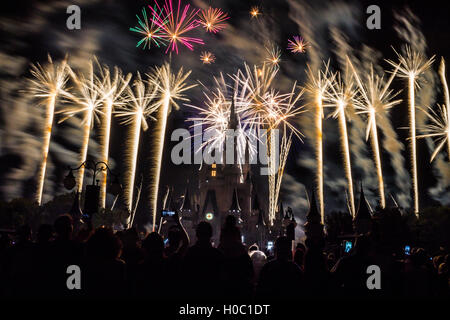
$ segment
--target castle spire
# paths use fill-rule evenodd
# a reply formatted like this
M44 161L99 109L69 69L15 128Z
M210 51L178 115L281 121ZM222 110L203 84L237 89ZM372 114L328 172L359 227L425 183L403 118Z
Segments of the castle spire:
M365 197L362 182L361 185L360 198L359 200L358 209L354 219L353 222L354 227L356 234L364 234L370 231L371 229L372 224L371 215L371 211L367 201Z
M233 96L231 104L229 120L228 127L228 129L238 130L238 119L235 108L235 101L234 96Z
M279 205L279 214L280 220L283 220L284 218L284 211L283 204L280 200Z
M314 191L311 191L310 206L308 213L306 217L306 224L305 222L304 227L306 238L305 244L309 248L323 248L324 244L324 227L321 223L321 217L318 210L317 211L317 206Z
M320 223L321 219L321 217L317 208L317 207L314 190L311 193L310 205L309 212L308 212L306 217L308 222L316 223Z
M357 212L355 216L355 220L368 219L370 220L371 218L371 211L368 204L367 200L366 200L364 192L362 183L361 182L360 192L360 196L358 208Z

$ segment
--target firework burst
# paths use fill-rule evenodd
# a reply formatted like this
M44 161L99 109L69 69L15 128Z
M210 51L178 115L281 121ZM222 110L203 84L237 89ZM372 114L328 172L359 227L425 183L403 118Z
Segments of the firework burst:
M199 19L201 24L207 32L216 33L222 30L226 27L226 23L223 23L229 18L226 13L221 10L222 9L209 7L207 10L203 10L199 12Z
M178 5L174 9L173 0L165 0L165 5L161 8L155 0L156 7L157 9L150 7L154 18L154 22L161 30L165 37L169 42L166 52L166 54L169 50L174 51L178 54L178 43L182 44L192 51L193 49L193 44L204 44L203 39L188 36L185 34L195 29L200 25L199 21L195 19L200 9L189 10L190 6L189 4L182 7L181 0L178 0Z
M201 56L200 54L200 59L203 63L204 64L211 64L215 62L215 55L213 53L204 51L206 52L202 52Z
M399 77L408 79L408 97L409 113L410 147L411 157L412 179L414 202L414 211L416 215L418 215L419 209L419 197L417 175L416 135L415 104L415 89L419 87L418 79L422 73L426 71L430 67L434 60L434 56L427 60L423 55L416 51L412 51L410 47L406 47L404 56L394 50L399 60L398 63L391 60L385 60L390 64L398 69L398 75Z
M186 80L190 74L190 71L185 73L181 67L177 74L173 73L169 63L165 63L162 67L155 68L152 73L148 75L150 83L154 85L157 89L157 94L159 95L158 108L158 113L157 118L158 122L156 143L157 145L155 155L155 165L153 175L153 184L151 192L151 202L153 218L153 229L155 229L159 187L160 176L164 145L167 120L172 105L176 109L180 108L176 100L187 101L189 100L185 97L185 92L196 85L187 85Z
M204 148L214 149L223 152L226 141L227 133L230 128L230 117L232 112L231 107L234 102L234 112L238 119L238 133L236 142L237 144L236 148L238 161L241 171L241 179L242 177L242 162L248 138L254 139L256 137L251 130L246 130L255 126L254 119L246 117L245 106L245 97L242 97L237 90L238 83L235 79L232 84L227 84L222 74L218 78L214 78L215 85L213 90L204 89L204 107L199 107L188 104L185 105L192 108L197 112L197 117L190 117L185 121L194 122L193 127L197 126L201 128L206 127L203 132L208 139L199 146L199 150L194 150L197 152ZM254 155L256 151L255 145L248 144L250 155Z
M153 14L150 20L150 24L147 15L147 13L145 8L142 9L142 20L137 14L136 16L138 20L138 25L129 29L129 30L143 35L142 39L138 41L136 47L140 47L142 44L142 49L151 48L152 43L158 47L162 45L166 46L167 39L163 31L162 27L156 25L155 20L157 19L161 20L164 26L166 20L162 15L162 10L157 14L156 5L153 9Z
M448 108L444 105L438 105L437 111L435 111L431 108L429 108L429 112L424 110L429 119L430 123L422 128L421 127L421 131L425 133L422 135L418 135L417 138L435 138L435 144L437 145L431 156L430 162L432 162L441 149L442 150L445 144L445 143L449 144L450 138L450 128L448 115L449 113ZM448 145L448 151L450 151L450 147ZM450 162L450 155L449 160Z
M377 128L377 117L383 117L388 110L402 101L399 99L393 100L399 92L393 93L393 91L388 89L394 78L398 69L398 65L386 83L384 82L382 76L374 75L373 67L370 68L370 72L365 79L361 79L349 59L347 60L352 69L354 77L358 86L359 99L355 99L355 109L357 110L356 114L363 114L367 116L366 141L371 137L371 142L375 165L377 170L378 188L380 200L380 207L385 208L385 197L381 158Z
M261 16L261 13L259 7L256 6L252 7L250 11L250 15L252 19L257 18L258 18L260 14Z
M65 59L59 63L53 63L52 58L48 54L48 63L43 66L38 63L31 66L31 73L34 78L30 80L30 94L35 98L39 99L41 104L45 106L45 124L43 137L42 154L42 160L39 167L37 191L36 194L36 199L39 205L41 204L48 156L55 109L57 96L61 93L65 86L68 79L68 72L67 59Z
M269 202L269 221L273 223L276 213L281 184L284 172L284 168L292 141L292 136L294 135L301 139L302 135L300 131L291 123L302 111L302 107L298 107L297 103L303 93L295 94L295 83L291 92L286 94L281 94L270 87L277 73L277 69L264 63L261 69L255 66L252 70L247 64L244 72L240 71L233 77L239 80L242 93L241 95L246 102L243 112L248 113L254 127L259 131L264 130L268 164ZM275 129L281 129L281 142L278 162L276 158L278 150L276 150L277 144L277 137Z
M278 66L281 61L281 51L278 46L274 45L269 46L271 47L266 47L267 56L266 58L266 62L273 65L274 66Z
M127 87L132 75L128 74L124 76L119 68L115 67L113 72L106 66L97 65L100 71L101 86L99 88L101 91L103 98L103 114L99 117L101 118L100 125L101 123L100 134L100 145L101 161L107 164L109 163L109 150L111 127L111 119L114 108L123 105L125 102L123 97L123 93L126 87ZM102 208L105 208L107 176L107 170L102 170L101 175L100 204Z
M158 104L154 103L157 96L156 86L149 84L142 80L140 73L138 71L136 78L133 82L132 86L126 88L126 101L128 102L117 107L114 113L121 123L130 127L130 133L127 142L128 150L126 160L126 167L125 196L127 207L129 212L133 212L133 200L138 152L139 146L141 128L144 132L149 128L147 121L148 118L153 118L151 115L157 110Z
M438 105L438 109L437 112L430 108L429 107L429 112L423 110L429 118L430 123L420 130L425 133L416 137L419 138L435 138L435 142L436 146L430 158L430 162L432 162L436 156L443 148L446 142L447 144L448 158L450 162L450 126L449 122L450 118L449 102L449 94L448 87L445 74L445 62L442 58L439 71L443 87L444 95L444 105Z
M308 44L302 37L298 36L294 36L292 41L289 38L287 49L291 51L293 53L305 53L308 46Z

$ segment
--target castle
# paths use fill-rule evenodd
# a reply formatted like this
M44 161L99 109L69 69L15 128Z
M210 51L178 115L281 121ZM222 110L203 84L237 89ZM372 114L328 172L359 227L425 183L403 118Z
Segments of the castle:
M234 141L233 145L234 163L228 164L213 163L209 165L203 164L198 175L198 185L194 186L190 185L186 189L178 209L181 214L182 222L191 239L195 239L195 227L201 221L207 221L212 224L214 232L212 240L218 244L221 228L227 215L235 216L241 229L242 241L247 244L257 243L261 247L266 247L268 241L273 240L281 233L282 221L285 217L282 213L278 214L274 225L269 227L267 215L268 201L261 186L257 187L252 170L253 165L249 164L249 151L247 145L245 150L244 163L239 163L237 156L237 137L233 136ZM227 129L238 130L240 126L233 101L231 105ZM284 212L281 204L278 212Z

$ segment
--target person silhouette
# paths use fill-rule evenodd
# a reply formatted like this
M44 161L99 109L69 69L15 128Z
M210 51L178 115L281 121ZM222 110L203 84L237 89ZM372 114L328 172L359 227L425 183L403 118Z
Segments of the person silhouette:
M186 276L184 286L185 290L184 295L186 297L191 296L196 299L214 300L218 298L221 288L219 279L224 258L222 253L211 245L211 238L213 234L213 230L211 224L203 221L198 224L196 231L197 242L193 246L188 249L183 261L183 269Z
M66 285L67 273L67 268L71 265L75 265L80 266L83 260L84 250L84 246L72 239L73 235L73 220L71 216L66 214L60 216L54 221L55 240L51 243L50 250L50 258L46 267L48 271L47 275L49 276L49 285L44 287L49 289L48 293L53 296L65 298L80 294L77 290L68 290Z
M106 297L115 298L126 296L126 265L124 261L119 258L122 250L122 243L110 228L101 227L97 229L87 242L86 249L86 259L82 268L83 272L82 283L82 287L88 297L93 298L102 298Z
M351 252L350 255L342 257L331 270L331 274L334 285L341 294L354 297L363 297L368 295L369 291L366 284L367 276L367 272L366 274L367 267L375 263L371 257L371 245L369 237L365 235L357 237L354 248Z
M247 251L241 241L241 234L237 224L236 216L228 215L225 220L224 226L221 231L219 249L223 253L224 257L222 272L221 277L223 292L223 296L236 298L249 299L253 293L253 279L254 273L252 260L249 256Z
M130 279L132 291L135 296L142 298L161 299L166 296L168 289L164 279L168 276L165 268L167 259L164 256L164 241L161 235L156 232L150 232L142 242L142 246L144 254L144 260L139 263L136 269L136 275L133 275ZM158 290L151 289L153 288L158 288Z
M280 236L275 242L275 259L266 263L262 269L260 275L256 290L256 297L258 300L263 299L271 299L275 300L286 299L290 300L298 298L303 290L303 273L298 265L292 261L291 241L286 236Z

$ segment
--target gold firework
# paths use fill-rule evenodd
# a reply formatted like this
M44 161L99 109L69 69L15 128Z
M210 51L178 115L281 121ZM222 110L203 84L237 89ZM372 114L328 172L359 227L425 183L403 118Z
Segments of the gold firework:
M323 105L325 94L329 86L333 81L334 75L329 73L329 63L325 63L325 70L318 70L316 75L308 65L308 80L306 88L307 91L311 97L312 103L314 110L315 138L315 150L317 163L316 172L317 193L319 204L319 209L321 216L321 222L324 223L324 210L323 169L323 128L322 130L324 116Z
M398 70L398 66L394 71L388 81L384 82L382 76L374 75L373 67L371 67L369 75L367 75L365 79L361 80L358 74L348 58L348 62L352 68L354 76L359 88L360 99L355 99L355 109L357 110L356 114L363 114L367 115L367 119L366 140L368 140L370 135L375 164L377 171L378 186L381 208L385 208L385 198L381 159L377 128L377 117L382 117L387 110L400 103L401 99L393 100L398 93L393 93L393 91L388 89L394 78Z
M35 98L39 99L41 104L45 106L45 125L43 134L42 159L39 167L37 191L36 192L36 199L39 205L41 204L48 156L55 109L57 96L62 93L68 79L68 74L67 57L59 63L54 63L50 55L48 55L48 63L43 66L38 63L31 66L31 73L34 78L30 80L30 94Z
M260 14L261 16L261 13L259 7L255 6L253 7L252 7L250 11L250 15L252 19L255 18L257 18Z
M266 62L273 65L274 66L278 66L281 61L281 51L278 46L274 45L271 46L266 48L267 53Z
M406 47L404 56L394 50L400 62L397 63L391 60L385 60L390 64L398 69L398 76L404 78L408 79L408 95L409 115L410 145L412 174L412 179L414 202L414 212L418 217L419 207L419 197L417 175L416 135L415 104L415 89L420 87L419 86L418 80L421 74L427 70L430 67L434 60L434 56L429 59L427 59L420 53L416 51L412 51L410 47Z
M179 107L176 100L187 101L189 100L185 97L185 92L196 85L188 85L186 81L191 72L189 71L184 73L183 68L179 69L178 73L174 74L169 63L165 63L162 67L157 67L148 75L150 83L154 85L157 89L157 93L159 97L158 106L158 113L157 120L158 122L156 142L157 145L155 155L155 165L153 173L153 185L151 189L151 201L153 220L153 231L155 229L158 199L159 185L161 171L161 167L164 145L167 120L169 114L172 106L178 110Z
M101 161L108 164L109 156L109 150L111 127L111 123L112 113L114 112L114 108L122 105L125 103L123 93L127 87L132 75L130 73L124 76L119 68L115 67L113 72L106 66L102 66L97 62L100 73L101 84L100 89L103 97L103 114L101 115L100 142ZM107 170L102 170L101 173L100 206L105 209L106 199Z
M350 149L348 138L346 114L346 110L354 101L356 91L351 78L345 79L345 86L338 73L333 82L329 87L329 89L326 93L326 99L329 103L323 106L335 108L335 111L331 113L331 117L338 119L339 125L341 145L343 157L343 161L347 183L349 198L349 208L352 215L354 217L356 212L355 209L354 193L351 162ZM348 75L348 72L344 73Z
M79 163L84 163L87 159L88 146L89 144L91 129L95 121L99 122L101 120L99 116L104 114L101 107L104 99L108 98L111 93L105 96L102 93L101 87L102 83L98 76L94 72L93 62L90 60L87 75L80 73L78 75L70 69L69 72L72 80L76 86L77 90L76 95L65 91L64 95L73 102L73 106L68 107L60 111L66 116L58 122L62 122L80 113L84 114L82 122L83 128L83 133L82 144L79 157ZM77 190L81 193L83 187L84 173L84 165L77 171Z
M157 87L142 80L140 73L138 72L132 86L128 86L125 91L127 103L119 105L116 109L114 113L120 120L121 123L130 127L130 133L127 142L126 164L125 199L129 213L133 212L134 191L137 162L139 147L140 135L141 129L145 132L148 128L147 118L153 118L152 115L157 109L159 105L154 101L157 97Z
M209 52L202 52L201 56L200 54L200 59L203 63L204 64L211 64L215 62L215 55L213 53Z

